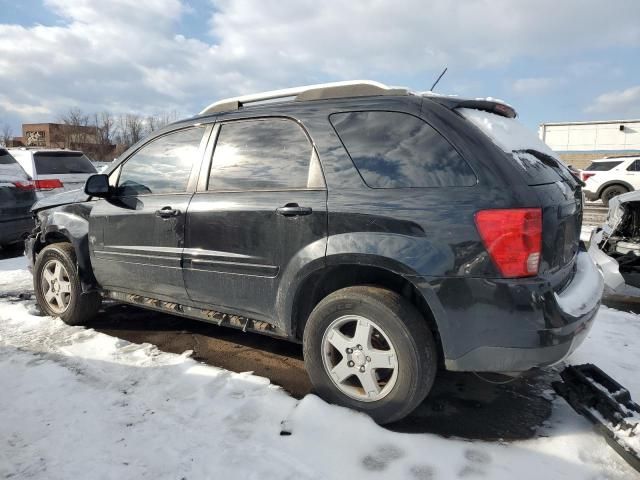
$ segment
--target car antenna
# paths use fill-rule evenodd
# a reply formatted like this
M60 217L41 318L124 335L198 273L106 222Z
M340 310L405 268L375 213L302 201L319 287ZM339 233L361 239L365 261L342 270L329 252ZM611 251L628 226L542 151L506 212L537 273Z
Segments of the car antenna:
M437 79L432 86L430 90L432 93L434 90L434 89L441 79L444 76L448 69L446 66L440 75L439 75Z

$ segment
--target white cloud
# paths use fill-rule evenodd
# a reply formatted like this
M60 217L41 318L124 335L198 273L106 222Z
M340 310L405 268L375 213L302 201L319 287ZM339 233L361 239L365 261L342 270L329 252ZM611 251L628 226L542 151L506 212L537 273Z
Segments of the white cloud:
M410 87L426 89L445 64L457 70L508 65L514 58L559 56L620 43L630 47L640 45L640 1L620 0L614 9L599 1L545 0L514 2L510 0L469 0L464 2L407 0L358 2L297 0L222 0L211 3L209 11L196 12L209 18L212 38L198 39L178 31L182 15L196 15L180 0L113 0L101 2L90 0L46 0L45 5L63 20L48 26L0 25L0 90L12 107L10 111L0 103L0 117L24 111L23 120L46 120L48 111L62 113L74 105L89 111L105 109L146 113L175 110L184 115L194 113L213 100L232 94L317 82L328 79L379 78L396 84L403 78L422 79ZM524 79L518 88L534 88L533 79ZM479 96L488 92L471 92Z
M565 83L565 79L546 77L532 77L530 78L523 78L515 80L511 86L511 88L515 93L522 94L536 94L545 92L558 87Z
M628 116L636 118L640 115L640 84L626 89L608 92L600 95L595 100L590 106L585 109L586 113L603 114L618 116Z

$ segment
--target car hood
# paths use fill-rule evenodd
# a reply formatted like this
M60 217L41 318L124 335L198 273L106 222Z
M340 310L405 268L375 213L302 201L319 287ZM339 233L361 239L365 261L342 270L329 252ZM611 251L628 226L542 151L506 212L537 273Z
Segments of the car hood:
M70 190L46 197L36 202L31 209L34 212L45 209L67 204L84 202L88 201L90 197L85 193L83 189L76 189L74 190Z

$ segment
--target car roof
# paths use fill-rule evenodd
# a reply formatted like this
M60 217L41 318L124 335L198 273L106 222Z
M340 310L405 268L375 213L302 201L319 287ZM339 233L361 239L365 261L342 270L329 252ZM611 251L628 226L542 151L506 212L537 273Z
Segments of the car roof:
M33 154L38 153L62 152L70 153L75 154L83 154L82 151L66 149L58 148L40 148L18 147L13 147L8 149L10 151L23 151L33 153Z
M629 160L635 160L640 159L640 155L636 156L628 156L612 157L608 157L597 159L592 160L592 163L598 163L615 161L619 161L621 162Z

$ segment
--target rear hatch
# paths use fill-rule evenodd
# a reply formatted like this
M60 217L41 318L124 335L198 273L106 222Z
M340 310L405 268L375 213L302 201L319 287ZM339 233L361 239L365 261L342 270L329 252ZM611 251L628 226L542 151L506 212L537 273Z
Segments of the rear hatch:
M555 153L532 132L515 119L515 111L512 116L507 116L476 108L458 108L457 111L476 126L507 154L506 159L512 162L521 173L527 184L537 193L542 209L542 254L538 273L549 278L558 290L567 282L578 250L583 208L581 182L557 157Z
M36 175L36 179L40 181L47 180L53 181L58 180L62 183L62 190L67 191L83 188L87 178L91 175L97 172L91 161L82 152L64 151L42 151L34 153L34 164ZM55 192L60 192L61 190L55 188Z
M30 208L36 200L33 184L16 160L11 156L7 150L0 148L0 221L3 222L20 219L30 218Z

